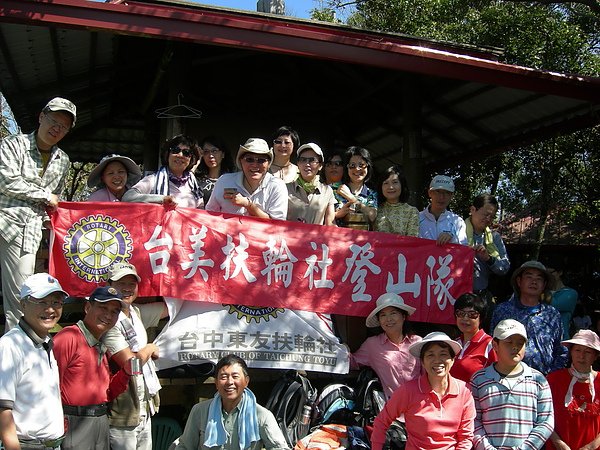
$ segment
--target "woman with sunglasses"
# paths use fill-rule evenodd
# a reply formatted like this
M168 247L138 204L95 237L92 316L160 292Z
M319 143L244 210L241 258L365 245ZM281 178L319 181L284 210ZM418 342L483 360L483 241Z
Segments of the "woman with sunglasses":
M456 300L454 307L454 312L456 320L456 324L462 334L456 339L463 348L457 355L453 366L450 372L451 375L468 383L472 375L478 370L488 366L497 360L496 354L492 346L492 337L487 334L481 327L487 313L487 305L484 299L478 295L471 293L465 293Z
M340 187L342 183L342 179L344 174L343 153L338 151L334 151L325 155L325 166L323 172L325 176L325 183L330 186L335 191Z
M274 219L285 220L287 214L288 196L286 185L282 180L269 173L268 169L273 159L273 151L269 147L265 140L258 138L250 138L244 144L239 146L236 162L239 172L223 174L217 181L212 194L206 206L206 210L225 213Z
M204 203L207 204L209 200L217 180L222 174L232 172L234 168L229 152L224 141L219 136L208 136L201 141L200 146L201 159L195 173L198 183L203 195Z
M336 190L336 197L339 202L335 216L340 226L350 227L360 229L370 229L377 216L377 195L376 191L368 187L366 183L370 180L373 171L370 154L368 150L360 147L353 146L348 148L344 156L345 170L343 179L344 183Z
M287 220L320 225L334 225L335 212L334 210L335 200L332 188L320 182L319 173L323 166L323 152L317 144L310 143L300 146L297 152L299 172L297 179L293 182L287 184L288 194L288 207Z
M387 169L381 177L377 185L378 189L378 198L379 202L375 227L376 231L391 233L407 236L418 236L419 228L419 212L417 208L410 206L407 202L410 194L407 181L402 169L398 166L392 166Z
M162 166L157 172L145 177L124 194L123 201L131 202L156 203L167 205L176 205L181 207L200 208L204 205L203 198L195 177L191 171L198 160L200 155L196 141L189 136L179 135L167 141L163 146L161 153Z
M289 126L282 126L275 132L273 142L273 160L270 165L269 172L281 179L286 183L292 182L297 178L298 172L298 167L290 161L294 150L298 148L300 140L297 132Z

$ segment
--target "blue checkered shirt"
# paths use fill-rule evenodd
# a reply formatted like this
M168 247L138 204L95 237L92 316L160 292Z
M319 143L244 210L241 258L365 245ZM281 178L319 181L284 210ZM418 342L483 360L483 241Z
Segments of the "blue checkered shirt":
M30 134L19 134L6 137L0 144L0 234L8 243L21 237L22 251L35 254L41 241L43 221L48 219L44 209L51 193L60 196L64 188L69 168L69 157L55 145L44 173L41 155L37 147L35 138L37 130Z

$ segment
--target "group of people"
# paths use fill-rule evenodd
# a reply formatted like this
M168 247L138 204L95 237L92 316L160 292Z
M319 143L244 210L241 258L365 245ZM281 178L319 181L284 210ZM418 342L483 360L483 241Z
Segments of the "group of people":
M367 327L381 329L381 333L367 339L356 352L351 354L351 367L371 366L380 378L387 402L373 424L372 449L377 450L390 448L385 436L392 425L404 429L406 449L540 449L544 448L593 450L600 448L600 380L592 366L600 357L600 338L592 330L580 330L572 338L563 340L559 313L547 304L528 305L520 301L533 293L533 285L527 281L537 274L538 300L543 299L545 267L537 262L528 262L519 268L513 277L514 301L530 314L506 318L509 312L499 307L493 313L493 334L489 335L481 328L489 306L482 297L473 293L465 293L457 299L454 308L456 324L461 333L455 341L443 332L433 332L422 338L410 332L409 316L417 310L395 294L383 294L366 320Z
M158 347L149 341L145 328L157 326L159 321L169 315L164 302L135 305L140 278L133 265L121 262L111 265L107 285L94 289L84 303L84 317L75 324L61 329L53 338L50 334L61 317L65 299L68 295L57 279L46 273L37 273L27 278L20 290L21 316L17 324L0 338L0 440L5 450L61 448L65 450L97 449L102 450L152 450L151 417L158 411L160 386L153 360L158 357Z
M407 203L411 191L400 166L389 167L371 188L373 166L368 150L352 146L343 153L326 153L315 143L300 144L298 133L288 126L276 130L271 146L262 138L251 138L240 146L233 164L222 139L211 135L198 145L192 137L180 135L167 140L161 151L161 168L144 178L138 164L123 155L108 155L91 171L87 184L95 190L87 200L148 202L265 218L368 229L435 240L440 245L451 243L473 247L475 265L473 292L459 297L454 306L460 336L456 341L437 331L422 338L410 332L408 317L416 311L397 294L382 294L366 321L367 327L381 327L381 333L366 340L350 358L351 367L371 366L381 379L387 403L374 425L373 448L382 448L387 427L394 421L402 423L408 434L407 448L540 448L545 444L560 449L575 448L589 450L600 448L600 385L591 364L600 356L600 341L592 331L580 331L570 339L557 310L549 304L555 275L539 261L525 262L512 276L513 297L493 309L489 336L483 328L492 305L488 284L490 274L506 274L511 266L501 236L490 228L498 209L498 201L488 193L475 197L466 220L448 209L456 188L451 177L436 175L428 185L429 204L422 212ZM145 329L169 314L164 303L134 306L140 279L134 266L121 262L110 268L108 285L94 290L84 304L85 318L51 338L49 332L59 321L66 293L56 279L47 274L32 275L42 227L48 225L48 213L57 207L68 174L69 158L57 145L76 123L76 106L59 97L50 100L39 115L39 126L34 132L6 137L0 145L0 265L7 333L0 339L0 439L6 449L85 448L150 449L150 417L157 411L160 388L153 363L159 349L148 341ZM258 404L249 388L246 363L232 354L216 364L216 397L193 408L178 448L288 448L272 415Z

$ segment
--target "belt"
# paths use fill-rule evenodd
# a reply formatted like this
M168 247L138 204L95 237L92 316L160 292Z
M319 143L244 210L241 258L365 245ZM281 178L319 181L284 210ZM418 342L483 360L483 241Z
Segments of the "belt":
M108 407L107 403L102 403L95 405L77 406L67 405L63 405L63 410L65 414L69 415L80 416L97 417L105 415L108 413Z
M20 445L23 450L42 450L59 448L61 444L65 439L65 435L61 436L62 437L41 441L43 440L19 440Z

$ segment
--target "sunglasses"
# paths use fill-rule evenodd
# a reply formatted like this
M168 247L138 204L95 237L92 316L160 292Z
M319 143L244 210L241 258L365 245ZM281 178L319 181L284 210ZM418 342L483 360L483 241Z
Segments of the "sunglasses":
M204 155L214 155L220 152L221 150L217 148L212 148L214 149L204 149L202 150Z
M343 166L343 162L341 161L330 161L326 163L326 166L331 167L335 166L336 167L341 167Z
M467 311L459 310L455 312L455 316L459 318L463 318L476 319L480 316L480 313L476 311Z
M349 169L357 169L355 168L364 169L368 167L368 165L364 163L355 164L357 163L351 163L347 165L348 170Z
M193 152L191 150L187 149L182 149L178 147L172 147L169 149L169 153L175 155L176 155L180 153L185 157L191 158L193 154Z
M242 158L243 160L244 161L249 164L254 164L256 163L262 165L269 162L270 161L268 158L256 157L248 157L250 156Z
M298 159L298 163L301 164L306 164L304 163L312 164L319 163L319 162L318 158L314 157L299 157Z

